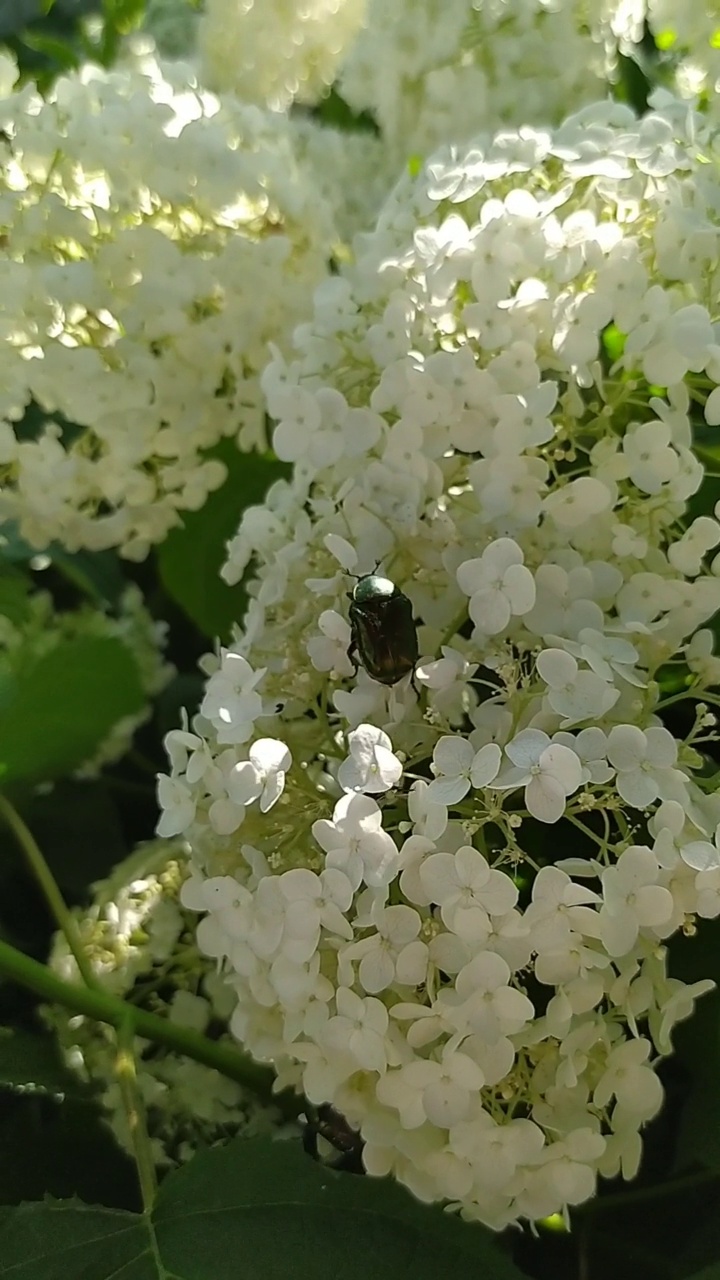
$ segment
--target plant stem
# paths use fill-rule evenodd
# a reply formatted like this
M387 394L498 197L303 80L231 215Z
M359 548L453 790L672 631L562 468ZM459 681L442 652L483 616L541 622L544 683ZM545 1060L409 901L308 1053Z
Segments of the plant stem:
M87 959L79 930L75 919L67 907L59 888L41 851L31 832L17 811L7 798L0 793L0 813L20 844L28 864L42 892L57 925L64 935L85 984L90 988L97 988L98 984Z
M133 1044L134 1037L132 1025L127 1021L117 1032L118 1051L114 1066L127 1119L139 1181L144 1210L149 1214L152 1210L157 1192L157 1181L154 1158L147 1128L144 1103L138 1086Z
M102 989L85 987L65 982L46 967L0 939L0 973L33 991L47 1001L59 1004L73 1011L118 1028L129 1025L135 1034L163 1045L217 1071L247 1088L260 1097L271 1099L272 1073L229 1045L211 1040L192 1029L136 1007ZM296 1116L300 1109L299 1099L293 1095L279 1094L271 1100L286 1116Z

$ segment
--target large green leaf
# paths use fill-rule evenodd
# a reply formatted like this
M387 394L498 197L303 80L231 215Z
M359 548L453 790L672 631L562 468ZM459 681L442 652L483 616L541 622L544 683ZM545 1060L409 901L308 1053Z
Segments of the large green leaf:
M0 1276L13 1280L66 1280L70 1276L91 1280L207 1280L368 1280L433 1280L450 1275L455 1280L520 1280L520 1273L505 1256L490 1233L420 1204L395 1184L334 1172L312 1163L302 1152L283 1143L238 1139L224 1148L205 1152L164 1180L150 1218L85 1206L74 1202L25 1205L0 1223Z
M160 576L166 590L205 635L211 638L228 639L233 623L241 620L246 606L246 596L242 585L229 587L218 574L227 557L226 544L237 532L241 514L247 506L261 503L272 482L289 473L289 467L271 457L240 453L233 441L224 440L213 450L211 456L223 462L228 469L228 477L220 489L212 493L199 511L184 513L182 526L172 531L158 550Z
M111 638L80 638L65 641L36 661L28 661L17 671L0 675L0 768L3 782L48 779L70 773L89 757L119 719L138 712L144 703L137 664L121 641Z

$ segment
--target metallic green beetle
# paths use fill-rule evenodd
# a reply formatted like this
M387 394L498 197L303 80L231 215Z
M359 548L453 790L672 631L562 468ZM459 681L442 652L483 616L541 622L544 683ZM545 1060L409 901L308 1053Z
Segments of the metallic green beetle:
M393 685L414 670L419 654L417 634L410 600L391 580L372 572L359 578L353 591L349 594L350 604L349 613L352 637L348 652L352 660L355 653L363 667L374 680L386 685Z

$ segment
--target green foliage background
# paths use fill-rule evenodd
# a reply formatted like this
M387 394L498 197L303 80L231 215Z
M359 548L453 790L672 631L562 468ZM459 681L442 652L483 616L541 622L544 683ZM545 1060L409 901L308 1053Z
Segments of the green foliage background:
M11 979L7 966L0 987L0 1279L32 1280L279 1280L290 1276L318 1280L423 1280L451 1275L455 1280L605 1280L720 1280L720 993L703 998L695 1018L678 1029L675 1055L661 1068L668 1101L661 1115L646 1131L646 1155L635 1183L603 1186L600 1197L574 1214L571 1233L555 1222L500 1237L421 1205L396 1186L329 1170L310 1161L297 1144L237 1139L224 1148L200 1153L188 1166L165 1177L151 1213L143 1213L135 1168L103 1128L92 1093L69 1075L34 1013L37 996ZM201 688L196 659L244 613L245 589L225 586L216 574L244 506L257 502L284 468L271 457L240 455L226 441L217 450L230 469L229 481L142 565L129 565L110 553L69 555L57 546L41 563L7 526L0 547L0 613L19 622L36 587L51 591L58 609L71 609L86 601L111 610L128 580L139 584L155 617L170 622L170 658L179 671L125 758L93 781L74 781L69 776L120 716L132 714L143 703L137 671L123 646L111 639L67 640L50 655L0 679L0 765L3 791L27 823L68 903L87 902L89 887L153 831L157 815L153 775L164 766L162 739L183 706L196 707ZM123 34L143 19L143 0L110 0L86 5L36 0L37 19L0 37L41 85L88 57L109 66ZM10 830L0 829L0 954L11 945L37 961L45 961L54 923ZM703 922L697 938L673 940L671 971L688 982L711 975L720 985L720 922ZM698 435L697 449L710 474L691 514L711 513L720 490L720 452L711 435ZM648 48L644 65L625 59L619 94L642 112L655 50ZM320 113L337 127L361 127L337 96L330 95ZM79 19L83 7L99 17L98 33L91 40Z

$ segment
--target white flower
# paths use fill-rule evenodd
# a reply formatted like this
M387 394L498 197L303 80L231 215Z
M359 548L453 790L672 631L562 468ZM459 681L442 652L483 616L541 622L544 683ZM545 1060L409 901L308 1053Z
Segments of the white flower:
M266 812L278 801L284 789L285 776L292 763L291 753L283 742L270 738L260 738L255 741L248 752L249 760L237 763L228 776L227 783L228 795L235 804L246 806L259 799L259 807L262 813Z
M429 784L421 779L413 783L408 793L408 815L413 825L414 832L418 835L425 836L433 840L439 838L446 829L448 820L446 805L433 802Z
M697 895L696 910L700 918L713 919L720 915L720 868L713 868L712 870L699 872L695 881L695 890Z
M402 985L418 986L424 981L427 968L427 945L418 939L421 922L418 913L405 905L394 905L373 913L373 922L376 932L344 949L341 956L341 964L351 960L360 959L358 976L364 991L373 995L385 989L396 981Z
M162 811L157 827L157 834L165 838L180 834L186 830L194 820L196 811L196 802L189 786L180 779L161 774L158 779L157 789L158 803Z
M671 444L671 433L668 426L660 422L648 422L629 428L623 439L623 452L628 464L628 473L630 478L639 488L648 493L658 493L664 484L673 479L679 471L679 456Z
M635 808L643 809L659 798L667 800L679 798L677 792L686 779L675 767L677 759L677 744L669 731L661 727L651 726L645 732L635 725L623 724L612 727L608 736L607 758L617 771L617 786L621 797Z
M448 806L454 805L466 795L471 786L478 789L491 784L500 769L501 749L494 743L488 743L476 751L466 739L456 736L444 736L438 740L433 753L433 769L436 779L429 784L428 801Z
M549 688L547 699L553 710L563 717L562 727L584 720L602 718L620 697L620 691L592 671L580 671L574 656L560 649L545 649L539 655L536 662L538 672Z
M559 950L572 943L572 932L596 938L599 932L597 912L592 908L601 901L597 893L571 880L570 876L556 866L548 866L540 869L533 882L532 899L525 912L525 920L530 929L533 948L539 952Z
M504 915L517 905L518 891L509 876L491 868L482 854L470 846L463 846L453 855L445 853L430 854L421 864L419 872L421 883L430 902L436 903L441 909L441 917L448 928L477 943L485 942L490 932L490 915Z
M568 646L571 652L582 658L594 672L605 680L613 681L613 673L621 676L626 681L639 687L644 687L645 683L634 667L639 657L637 648L624 638L606 635L590 627L580 629L578 636L578 647Z
M387 734L369 724L362 724L348 734L349 755L342 763L338 772L338 781L344 790L374 793L386 791L398 783L402 775L402 765L392 751L392 743Z
M679 848L680 856L685 864L699 872L707 872L720 869L720 824L715 831L713 843L707 840L693 841L681 844Z
M609 1053L604 1071L593 1092L593 1101L597 1107L605 1108L614 1096L626 1113L635 1113L644 1120L650 1119L662 1107L663 1089L657 1074L645 1064L652 1050L650 1042L642 1037L619 1044Z
M693 984L686 984L676 979L667 979L663 985L665 989L660 1001L656 1016L651 1018L651 1023L654 1041L661 1053L668 1053L671 1049L670 1032L677 1023L691 1016L697 998L715 989L716 984L710 979L701 980Z
M318 875L305 868L298 867L285 872L279 878L280 889L288 905L285 911L283 953L290 959L303 963L312 957L317 947L321 927L347 940L353 937L352 927L345 915L352 903L353 887L347 876L336 868L327 868Z
M514 789L520 786L525 786L525 803L530 813L540 821L551 823L558 821L564 812L566 799L582 784L582 768L578 756L568 747L552 743L548 735L538 729L523 730L504 748L514 768L504 770L495 781L495 786L504 789Z
M324 610L318 618L318 626L322 634L320 637L311 637L307 642L307 651L314 668L319 671L335 672L340 676L349 676L353 674L353 665L348 655L348 650L351 643L351 630L347 621L333 610Z
M572 749L581 761L583 773L582 781L600 784L609 782L614 775L614 771L607 763L607 736L599 727L593 726L581 730L574 735L564 731L560 731L553 735L552 741Z
M486 548L481 557L465 561L457 570L456 577L461 590L470 597L469 613L479 632L495 636L505 630L513 617L529 613L535 602L535 586L532 574L523 563L523 552L516 542L508 538L500 538Z
M441 1061L417 1060L386 1074L378 1085L377 1095L380 1102L397 1110L404 1129L416 1129L428 1121L444 1130L463 1121L470 1113L472 1100L479 1092L485 1082L483 1072L469 1056L457 1051L445 1052Z
M474 957L457 975L454 989L441 990L436 1001L437 1010L458 1030L466 1034L473 1033L489 1045L497 1043L500 1039L520 1031L533 1016L534 1007L528 997L510 985L510 968L502 958L494 952L484 952Z
M603 904L599 912L600 938L611 956L621 956L629 953L637 939L640 928L661 926L670 918L673 908L672 894L659 884L659 866L653 852L645 846L633 846L623 851L615 867L610 867L602 872Z
M262 700L255 688L265 674L263 670L255 671L243 656L230 650L222 650L220 668L210 679L200 708L201 712L216 728L219 743L243 744L252 736L255 719L261 715L263 710Z
M526 1212L534 1216L542 1216L542 1205L555 1204L569 1205L581 1203L594 1193L596 1180L595 1165L605 1150L605 1138L586 1127L576 1129L560 1140L546 1147L536 1172L529 1178L525 1189L518 1198Z
M382 829L382 812L376 802L366 795L349 793L340 798L334 807L332 820L320 819L312 824L312 834L326 854L327 867L337 867L345 872L353 888L357 889L363 880L372 888L389 884L396 872L399 860L398 850L391 836Z
M545 1138L541 1128L530 1120L515 1119L503 1124L498 1123L487 1111L482 1110L471 1119L451 1128L449 1135L449 1143L453 1151L467 1159L471 1163L475 1177L479 1179L482 1185L490 1188L506 1186L516 1173L518 1166L535 1165L545 1144Z
M329 1019L320 1032L320 1042L329 1050L349 1055L362 1070L382 1072L386 1070L387 1058L386 1036L388 1025L388 1015L385 1006L373 997L362 998L347 988L339 987L336 993L337 1014Z

